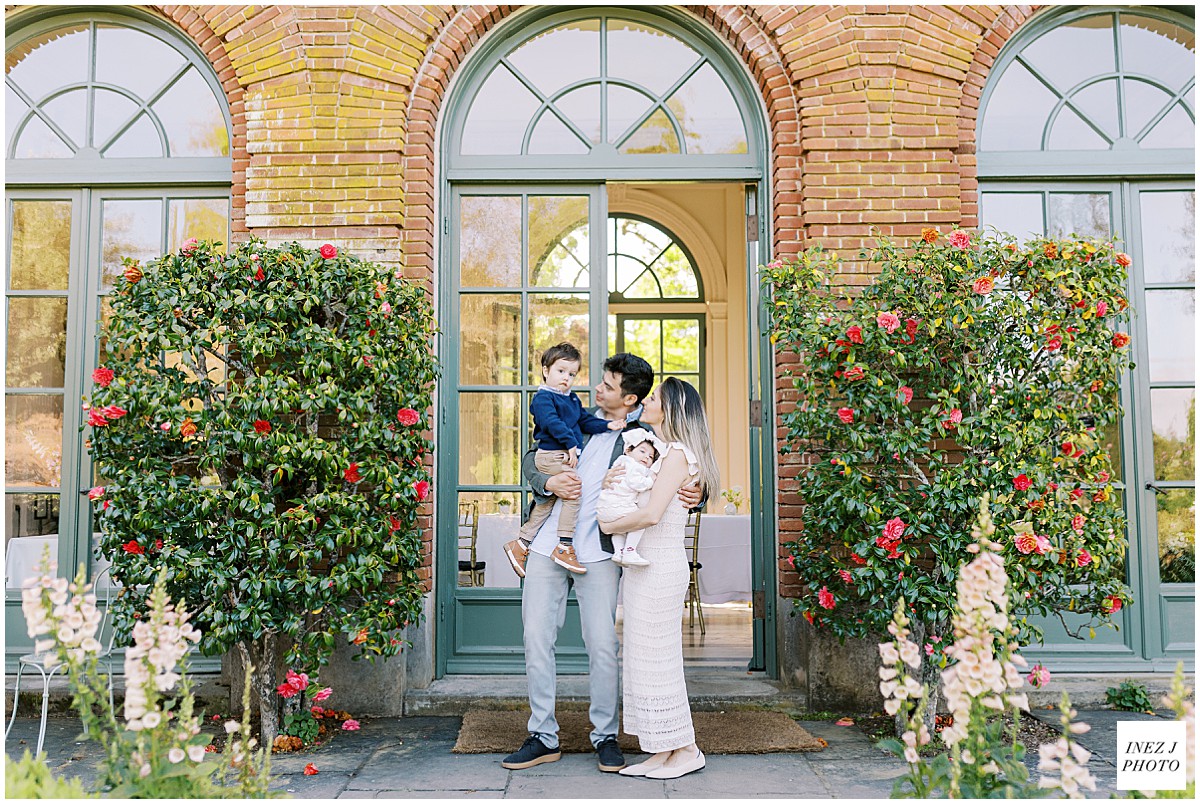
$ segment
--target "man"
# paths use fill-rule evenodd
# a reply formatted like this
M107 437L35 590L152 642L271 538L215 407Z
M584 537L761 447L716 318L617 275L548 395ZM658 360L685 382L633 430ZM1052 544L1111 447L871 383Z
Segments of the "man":
M568 591L573 584L578 600L583 636L589 662L591 738L601 772L617 772L626 765L618 744L618 640L614 629L620 567L611 562L613 547L611 537L598 531L596 504L606 472L624 449L619 430L586 437L576 469L551 476L537 472L531 451L525 455L521 471L537 502L552 497L580 500L573 541L578 559L588 570L586 574L573 574L550 558L557 543L558 504L539 530L527 558L522 596L522 613L530 710L529 736L520 748L500 763L507 769L522 769L561 759L555 714L556 676L554 648L565 617ZM640 426L641 400L650 392L655 374L645 359L622 352L605 360L602 381L595 387L596 413L612 421L625 420L627 429ZM699 487L687 486L678 495L689 509L701 503Z

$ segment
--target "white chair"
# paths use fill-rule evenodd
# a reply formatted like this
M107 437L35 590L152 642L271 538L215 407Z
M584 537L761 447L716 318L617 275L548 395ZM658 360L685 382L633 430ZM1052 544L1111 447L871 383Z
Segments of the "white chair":
M29 667L37 670L42 677L42 702L40 727L35 755L40 754L43 746L47 722L49 691L53 677L59 673L65 673L65 664L59 663L50 668L47 663L50 653L32 653L19 657L11 716L5 735L6 741L15 721L18 707L21 679L24 669ZM110 567L106 567L95 576L92 589L103 594L97 594L98 601L103 600L103 610L98 633L102 646L97 656L100 663L106 665L110 709L114 706L113 685L113 647L115 634L111 626L111 606L113 585L109 576Z

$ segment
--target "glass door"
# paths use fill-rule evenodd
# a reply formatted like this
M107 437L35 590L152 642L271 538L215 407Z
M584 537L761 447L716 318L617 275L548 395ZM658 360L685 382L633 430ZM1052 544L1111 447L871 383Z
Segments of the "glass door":
M517 535L529 499L520 474L520 462L532 439L528 403L541 381L539 354L562 340L572 342L584 355L576 390L587 406L605 358L604 190L602 186L455 187L445 230L449 272L442 304L444 377L440 397L442 421L438 503L439 629L438 673L523 673L520 581L503 553L502 545ZM587 664L573 594L557 652L561 671L584 672Z

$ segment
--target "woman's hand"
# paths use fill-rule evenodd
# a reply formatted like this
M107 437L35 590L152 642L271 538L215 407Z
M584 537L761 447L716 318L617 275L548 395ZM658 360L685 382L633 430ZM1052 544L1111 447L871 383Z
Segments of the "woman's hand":
M678 493L678 497L686 509L690 510L698 506L702 499L703 495L698 482L693 481L680 489Z
M626 468L622 463L609 469L602 482L602 488L607 489L612 488L619 483L626 471Z

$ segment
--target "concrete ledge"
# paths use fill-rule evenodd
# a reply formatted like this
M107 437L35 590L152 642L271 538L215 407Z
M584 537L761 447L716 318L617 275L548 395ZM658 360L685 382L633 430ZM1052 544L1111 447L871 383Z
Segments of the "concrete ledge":
M1079 709L1109 709L1106 694L1107 689L1119 686L1124 680L1143 685L1147 689L1150 698L1156 708L1161 707L1161 698L1169 692L1174 673L1117 673L1105 675L1089 674L1054 673L1047 688L1037 689L1026 686L1031 708L1058 707L1063 690L1067 692L1073 707ZM1185 673L1185 685L1194 689L1194 675Z
M229 714L230 695L228 686L219 673L205 674L193 673L189 675L197 707L211 713ZM18 717L39 717L42 700L42 684L40 676L36 672L31 676L28 672L22 675ZM48 716L74 716L73 699L67 680L57 675L51 682L49 693ZM4 700L6 716L11 716L16 674L5 674ZM114 701L119 716L124 700L125 680L123 675L114 675Z
M433 681L426 689L410 690L406 694L404 716L461 716L469 709L483 705L492 708L524 709L528 705L526 676L511 675L467 675L449 676ZM798 712L805 710L803 694L766 678L762 673L695 671L685 673L691 707L697 711L717 711L734 708L776 708ZM557 701L565 708L585 707L589 699L588 677L579 675L564 676L557 679Z

